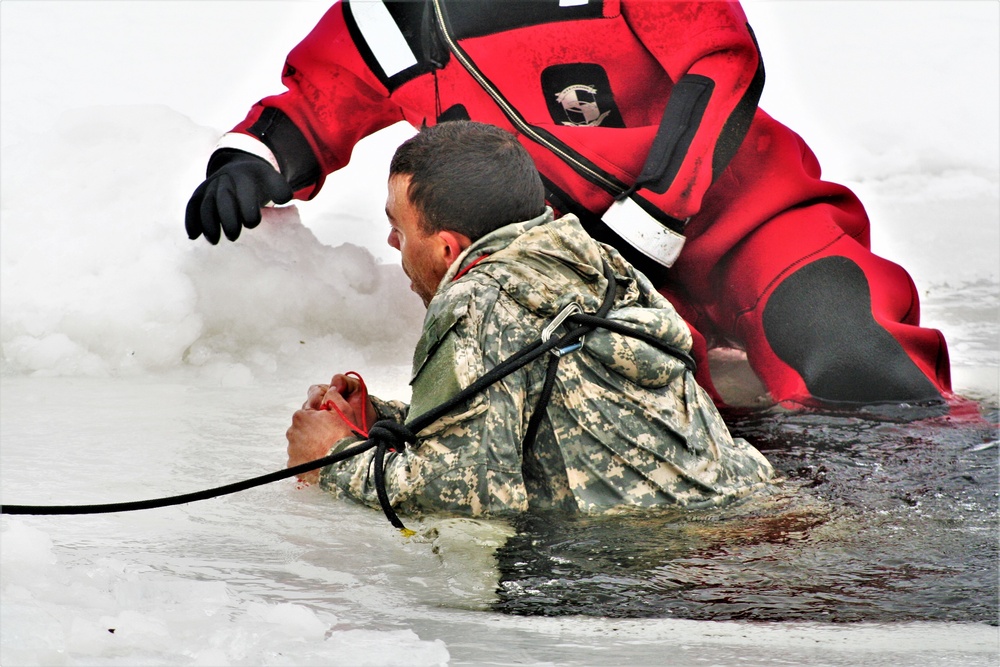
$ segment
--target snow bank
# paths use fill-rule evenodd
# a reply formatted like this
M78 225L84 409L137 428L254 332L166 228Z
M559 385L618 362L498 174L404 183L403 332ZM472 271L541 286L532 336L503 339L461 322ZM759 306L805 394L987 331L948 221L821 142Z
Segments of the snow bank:
M406 361L412 348L404 332L418 330L423 310L398 266L378 263L368 250L352 244L324 245L303 225L295 207L269 210L263 225L238 243L216 246L188 241L183 229L183 211L191 189L201 180L201 158L214 146L215 132L199 127L180 114L165 107L96 107L64 115L51 133L28 138L5 151L5 163L20 166L4 171L3 238L0 260L3 373L87 376L160 371L187 364L230 382L246 382L279 369L336 359L348 365L363 363L367 354L394 362Z
M255 599L235 594L223 581L201 581L165 573L111 557L80 565L63 562L54 554L52 542L47 533L11 519L2 533L3 550L0 559L4 574L2 588L0 663L58 665L70 664L184 664L216 667L235 664L279 665L312 664L377 667L399 664L400 655L413 667L448 664L450 656L441 640L422 641L413 630L332 629L341 622L335 615L300 604Z

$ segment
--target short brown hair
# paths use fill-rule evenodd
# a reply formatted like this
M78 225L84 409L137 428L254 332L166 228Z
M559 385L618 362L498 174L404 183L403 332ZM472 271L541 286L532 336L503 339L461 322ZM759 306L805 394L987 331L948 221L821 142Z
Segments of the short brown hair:
M398 147L390 165L390 175L411 175L407 194L411 203L421 214L427 232L446 230L459 232L473 240L505 225L531 219L542 214L545 208L544 189L533 160L513 134L495 126L469 121L449 121L425 128Z

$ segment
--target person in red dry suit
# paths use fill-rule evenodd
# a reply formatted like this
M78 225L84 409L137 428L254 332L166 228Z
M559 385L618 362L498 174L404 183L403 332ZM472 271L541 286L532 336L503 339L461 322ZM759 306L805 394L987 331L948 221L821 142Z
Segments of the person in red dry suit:
M185 212L188 235L215 243L259 224L261 205L317 196L326 175L346 165L358 140L401 120L418 127L460 118L490 123L514 132L536 162L553 209L577 214L594 237L614 245L655 282L693 329L700 359L698 380L720 404L704 355L709 346L740 347L774 401L790 405L836 407L883 403L939 402L951 391L947 346L940 332L919 326L918 294L906 270L870 252L868 218L860 201L846 187L821 180L819 162L801 138L757 107L764 80L763 58L739 3L642 0L443 0L403 1L343 0L333 5L307 37L287 56L282 79L288 91L261 100L221 142L209 160L206 181L196 189Z

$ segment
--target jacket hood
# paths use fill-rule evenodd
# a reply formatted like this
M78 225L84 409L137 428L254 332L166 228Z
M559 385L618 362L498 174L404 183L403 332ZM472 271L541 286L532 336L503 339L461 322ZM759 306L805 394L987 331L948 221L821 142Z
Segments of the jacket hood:
M626 263L616 250L592 239L573 214L555 220L550 208L543 215L531 220L505 226L478 240L459 257L443 278L438 292L447 290L450 285L467 280L489 280L527 311L543 319L552 319L570 303L577 303L585 313L596 313L603 301L609 285L602 266L607 262L615 276L615 303L608 317L686 352L691 348L690 331L669 302L657 292L647 278ZM685 371L683 363L673 356L642 340L599 328L585 336L584 347L590 355L609 369L644 387L663 387ZM433 301L428 312L434 328L445 326L462 313L437 313Z
M602 263L606 257L618 277L625 283L629 282L619 266L620 258L607 257L607 252L584 231L578 219L570 214L555 220L551 209L546 209L544 214L534 219L505 226L483 237L470 246L456 261L442 280L442 288L476 262L475 270L488 269L489 276L520 306L541 317L553 317L571 302L575 302L586 312L595 313L603 300L607 285ZM567 293L567 283L577 286L576 290Z

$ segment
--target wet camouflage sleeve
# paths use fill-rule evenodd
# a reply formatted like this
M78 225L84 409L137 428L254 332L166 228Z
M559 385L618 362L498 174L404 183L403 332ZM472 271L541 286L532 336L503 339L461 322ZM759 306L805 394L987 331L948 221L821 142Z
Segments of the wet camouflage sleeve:
M773 473L768 461L745 441L732 438L712 402L679 360L637 339L599 329L586 336L584 349L561 357L556 386L533 447L522 462L521 441L544 378L546 358L516 372L418 434L419 444L387 460L387 489L393 505L403 513L442 511L471 515L502 514L549 506L590 513L669 504L697 507L727 502L765 484ZM415 353L412 416L437 405L477 379L490 368L536 339L551 317L540 317L526 307L523 275L506 275L502 264L485 271L474 271L443 289L430 304L423 335ZM690 332L669 303L612 250L601 251L619 275L616 304L611 316L688 351ZM322 470L323 486L377 507L369 455ZM563 293L580 297L587 312L594 312L605 285L597 284L593 295L573 295L579 280L566 283ZM545 239L529 238L536 251Z
M409 513L441 511L473 515L519 512L528 509L526 493L521 479L519 447L525 392L519 384L508 381L494 386L459 409L419 433L419 445L386 458L386 487L391 501L398 511ZM482 357L478 332L484 321L484 314L475 304L488 299L476 299L468 303L467 313L446 332L412 384L414 400L408 413L415 415L436 405L487 372L484 361L493 365L498 360ZM373 477L372 454L368 453L355 460L324 468L321 477L322 487L378 507Z
M376 396L370 396L369 398L375 410L378 420L385 419L390 419L403 424L407 418L408 412L408 405L398 400L385 400L381 399Z

